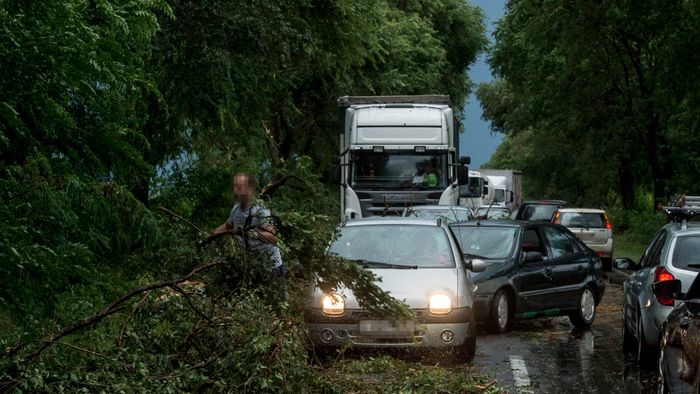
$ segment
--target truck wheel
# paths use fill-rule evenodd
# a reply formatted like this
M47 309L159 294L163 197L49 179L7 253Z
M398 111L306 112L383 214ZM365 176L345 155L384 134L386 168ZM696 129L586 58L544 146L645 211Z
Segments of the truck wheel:
M569 315L570 320L573 325L578 328L588 328L594 321L596 313L595 297L591 288L587 285L581 292L577 309Z
M495 295L491 304L489 327L491 332L496 333L504 333L511 329L512 327L514 312L511 307L512 305L508 292L501 288Z

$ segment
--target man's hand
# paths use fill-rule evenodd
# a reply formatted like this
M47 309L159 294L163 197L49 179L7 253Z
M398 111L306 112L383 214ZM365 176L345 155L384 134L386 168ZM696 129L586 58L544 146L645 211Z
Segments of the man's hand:
M260 239L260 235L257 230L252 229L250 230L249 230L247 235L249 239L257 240Z

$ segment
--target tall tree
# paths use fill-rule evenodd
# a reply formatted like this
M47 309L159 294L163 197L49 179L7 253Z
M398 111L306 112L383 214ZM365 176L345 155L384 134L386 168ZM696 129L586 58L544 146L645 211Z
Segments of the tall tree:
M586 174L594 167L609 175L602 179L613 179L625 207L632 207L636 186L651 189L657 201L665 200L674 172L673 134L680 126L679 120L693 115L697 102L688 88L698 86L697 71L684 73L688 60L697 65L697 59L690 54L699 37L689 27L698 21L697 2L673 1L646 1L641 3L626 1L552 1L526 0L507 3L507 13L496 30L496 43L490 61L493 68L504 81L480 87L479 95L488 118L493 119L496 128L511 135L530 129L537 137L532 142L543 148L563 139L571 141L560 158L569 152L577 152L576 161L565 162L574 172L566 171L588 187L601 180ZM565 179L555 173L551 175L558 184L566 185Z

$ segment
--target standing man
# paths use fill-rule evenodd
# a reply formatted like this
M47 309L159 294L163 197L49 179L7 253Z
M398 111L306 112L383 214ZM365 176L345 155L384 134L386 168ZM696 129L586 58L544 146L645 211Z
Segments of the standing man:
M256 186L254 180L249 173L241 172L233 175L232 180L232 191L237 202L232 209L227 221L213 230L213 235L229 232L233 232L238 243L244 250L257 252L269 258L272 264L272 273L280 279L280 294L282 301L286 300L284 269L280 251L277 245L278 239L276 235L277 231L270 221L271 212L261 204L252 202Z

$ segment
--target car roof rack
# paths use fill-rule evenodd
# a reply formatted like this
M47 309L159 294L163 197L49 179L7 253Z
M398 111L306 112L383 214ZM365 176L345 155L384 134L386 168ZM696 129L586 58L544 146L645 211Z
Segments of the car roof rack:
M687 229L687 221L700 214L700 196L689 196L682 194L677 194L672 197L668 206L663 207L663 211L667 216L670 221L681 224L681 229Z

